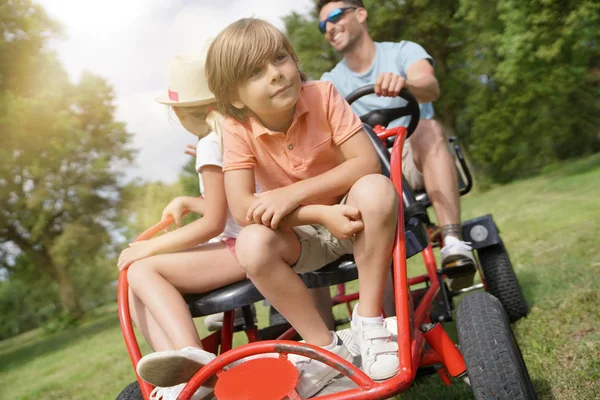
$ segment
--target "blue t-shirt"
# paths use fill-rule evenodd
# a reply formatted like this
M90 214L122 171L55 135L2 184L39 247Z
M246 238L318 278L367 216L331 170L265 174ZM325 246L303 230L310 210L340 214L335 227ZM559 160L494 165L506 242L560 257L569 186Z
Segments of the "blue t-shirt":
M406 71L413 62L423 59L427 59L434 65L434 59L426 52L422 46L410 41L402 41L398 43L390 42L375 43L376 51L374 62L365 73L359 74L350 70L344 58L331 71L323 74L321 80L331 81L337 89L344 97L360 87L374 83L378 75L383 72L390 72L406 78ZM375 109L385 109L402 107L407 103L403 98L379 97L373 94L361 98L352 104L352 109L357 115L361 116ZM420 119L432 119L435 114L431 103L420 104ZM406 116L391 122L389 127L402 126L407 126L410 118Z

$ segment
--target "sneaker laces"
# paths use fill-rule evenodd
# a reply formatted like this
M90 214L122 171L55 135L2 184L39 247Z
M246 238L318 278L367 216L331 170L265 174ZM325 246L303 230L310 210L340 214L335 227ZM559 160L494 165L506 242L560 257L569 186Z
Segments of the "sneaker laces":
M451 248L458 248L462 250L468 251L472 251L471 242L468 242L457 239L451 236L450 236L445 239L445 244L443 248L442 247L442 252L447 252Z

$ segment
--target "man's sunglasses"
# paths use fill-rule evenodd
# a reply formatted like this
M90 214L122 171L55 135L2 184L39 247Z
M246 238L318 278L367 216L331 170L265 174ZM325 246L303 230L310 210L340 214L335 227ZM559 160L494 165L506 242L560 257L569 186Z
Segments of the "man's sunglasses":
M359 7L344 7L333 10L327 17L327 18L319 23L319 29L322 34L326 34L326 26L327 22L329 22L333 24L335 24L340 21L344 14L349 10L354 10L358 8Z

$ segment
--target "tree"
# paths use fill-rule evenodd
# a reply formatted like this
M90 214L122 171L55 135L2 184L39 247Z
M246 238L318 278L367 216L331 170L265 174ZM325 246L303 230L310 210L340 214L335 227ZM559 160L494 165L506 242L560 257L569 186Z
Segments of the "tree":
M491 2L476 0L451 0L442 2L433 0L365 0L364 4L369 11L368 28L375 41L411 40L423 45L436 61L436 73L442 92L440 99L435 102L436 117L441 121L447 133L459 135L478 171L497 181L505 181L535 172L547 163L600 150L599 74L600 66L600 4L595 0L574 1L543 0ZM318 18L314 10L307 17L293 13L284 19L287 31L299 56L304 70L314 78L331 69L339 58L317 31Z
M117 216L116 209L122 168L131 160L132 152L128 147L131 135L126 131L124 124L114 121L113 91L102 78L85 73L78 84L70 83L64 70L53 54L45 51L44 44L57 25L47 18L40 7L24 1L10 1L0 7L4 32L0 39L0 49L6 49L16 55L19 63L0 63L1 84L0 99L0 132L3 140L0 149L0 246L3 256L0 265L13 277L21 264L17 260L24 255L34 264L38 274L49 278L57 284L60 303L64 311L76 319L82 315L80 296L74 283L74 266L89 262L101 251L106 250L110 243L109 229Z

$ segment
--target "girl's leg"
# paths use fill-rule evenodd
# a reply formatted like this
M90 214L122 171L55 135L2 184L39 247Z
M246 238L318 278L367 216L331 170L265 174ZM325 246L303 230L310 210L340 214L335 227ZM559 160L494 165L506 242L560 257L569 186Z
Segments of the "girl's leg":
M171 350L175 348L155 319L140 299L129 288L129 300L131 317L135 324L140 330L146 341L150 345L154 351L162 351Z
M201 342L187 305L180 293L203 293L246 278L245 274L236 259L223 243L210 243L185 252L159 255L138 261L131 265L128 271L128 278L130 286L135 295L140 299L150 312L175 349L187 347L201 347Z
M261 225L251 225L244 228L238 236L236 246L236 251L239 259L248 276L259 290L299 333L307 343L319 346L331 345L332 337L315 306L312 298L306 286L290 266L296 262L300 254L300 243L295 233L291 229L281 230L273 230Z

